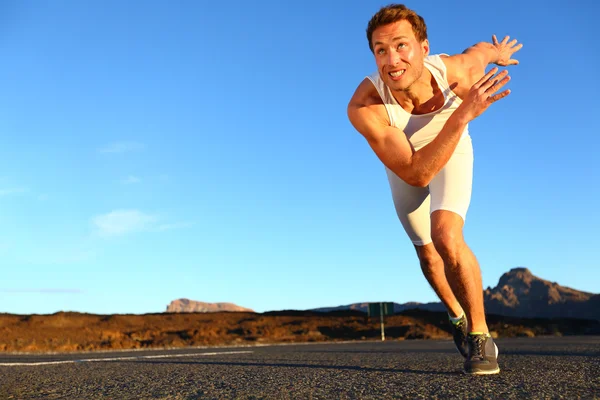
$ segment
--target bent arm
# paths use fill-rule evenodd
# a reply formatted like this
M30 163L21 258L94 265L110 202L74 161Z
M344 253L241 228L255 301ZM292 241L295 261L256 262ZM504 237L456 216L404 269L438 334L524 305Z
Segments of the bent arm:
M460 112L454 112L434 140L415 152L403 131L389 125L384 105L374 97L369 86L374 89L370 81L364 80L356 91L348 106L348 118L357 131L363 135L375 153L382 162L386 166L405 182L413 186L425 187L447 163L454 151L468 122Z

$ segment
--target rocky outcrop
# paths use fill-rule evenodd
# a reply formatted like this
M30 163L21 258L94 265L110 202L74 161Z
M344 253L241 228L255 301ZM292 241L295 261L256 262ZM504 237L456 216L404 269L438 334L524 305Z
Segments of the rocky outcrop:
M201 312L205 313L214 312L255 312L251 309L246 308L230 303L223 302L215 303L210 303L195 301L183 298L172 301L167 307L166 312L180 313L181 312Z
M600 319L600 308L594 306L598 301L598 295L562 286L555 282L551 282L540 278L534 275L526 268L521 267L513 269L502 275L497 286L493 288L487 288L484 292L484 299L487 313L519 317L538 318L579 318Z

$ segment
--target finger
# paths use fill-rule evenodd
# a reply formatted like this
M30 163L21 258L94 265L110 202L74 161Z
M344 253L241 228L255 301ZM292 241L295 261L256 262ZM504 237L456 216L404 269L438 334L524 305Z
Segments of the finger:
M500 89L510 81L510 76L505 76L504 78L499 81L495 82L493 86L486 90L486 94L490 95L496 92Z
M518 40L514 39L508 43L507 46L511 47L516 46L514 45L518 42L516 41Z
M520 44L511 49L512 53L511 54L516 52L520 50L523 46L523 44Z
M510 59L512 60L509 60L509 65L519 65L519 61L514 59Z
M491 103L495 102L507 96L511 93L510 89L508 89L500 93L490 97L488 101Z
M488 81L481 85L480 87L484 92L488 92L492 88L499 84L499 80L501 82L505 79L506 79L508 71L507 70L503 70L495 76L491 77ZM494 89L489 93L494 93L498 89Z
M494 35L496 34L492 35L492 41L494 45L498 44L498 41L496 35Z
M507 71L505 70L491 78L480 87L479 90L481 92L486 93L489 95L496 92L499 88L505 84L504 80L507 75Z
M510 38L509 36L505 36L505 37L501 43L502 44L506 44Z
M496 67L494 67L472 86L478 88L483 84L491 78L498 70L498 68Z

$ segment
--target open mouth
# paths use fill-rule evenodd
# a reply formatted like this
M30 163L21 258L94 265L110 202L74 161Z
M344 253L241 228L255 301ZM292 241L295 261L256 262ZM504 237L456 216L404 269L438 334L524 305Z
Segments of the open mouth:
M401 69L403 70L394 71L387 73L393 78L399 78L403 75L406 70L405 69Z

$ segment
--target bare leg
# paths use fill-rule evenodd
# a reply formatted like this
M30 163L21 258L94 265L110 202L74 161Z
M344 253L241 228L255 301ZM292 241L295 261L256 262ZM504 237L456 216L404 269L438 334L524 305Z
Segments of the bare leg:
M435 247L444 262L446 276L454 294L465 311L471 332L482 332L489 333L485 318L483 299L483 288L480 268L477 259L464 241L463 230L464 221L458 214L444 210L438 210L431 214L432 239Z
M433 242L423 246L415 246L423 274L452 317L459 317L463 312L462 308L458 301L454 295L446 277L444 263L442 259L434 247Z

